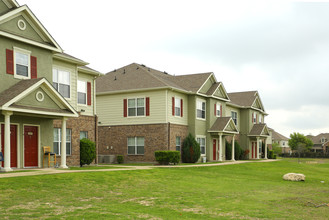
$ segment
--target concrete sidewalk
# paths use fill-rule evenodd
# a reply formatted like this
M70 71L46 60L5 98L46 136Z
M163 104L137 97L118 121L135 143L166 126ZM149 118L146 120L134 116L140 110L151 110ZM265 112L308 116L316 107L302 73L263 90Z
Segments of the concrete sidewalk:
M228 165L241 164L245 163L274 162L279 160L272 160L260 160L254 161L256 160L240 161L227 161L220 163L216 163L188 165L160 165L146 166L142 166L108 165L97 165L104 167L112 167L108 169L81 170L74 170L53 168L33 169L18 169L12 172L0 174L0 178L20 177L25 176L48 175L52 174L71 173L94 172L103 172L118 171L145 170L157 168L179 168L202 167L217 166Z

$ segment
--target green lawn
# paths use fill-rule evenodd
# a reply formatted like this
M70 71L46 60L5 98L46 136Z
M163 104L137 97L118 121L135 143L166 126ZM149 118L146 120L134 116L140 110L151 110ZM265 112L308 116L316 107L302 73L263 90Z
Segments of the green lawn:
M149 170L76 173L10 178L0 179L0 207L1 219L124 219L254 219L263 218L286 219L328 219L329 213L329 206L322 206L317 208L313 205L329 204L329 164L327 159L320 163L302 163L298 164L296 159L288 159L282 161L266 163L250 163L234 165L210 167L190 167L165 169L157 168ZM289 172L297 172L306 174L306 182L290 182L282 180L282 176Z

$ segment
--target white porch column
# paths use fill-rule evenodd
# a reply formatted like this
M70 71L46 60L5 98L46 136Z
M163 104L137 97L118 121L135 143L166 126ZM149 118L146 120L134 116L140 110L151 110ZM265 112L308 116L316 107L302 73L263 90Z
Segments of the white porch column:
M63 117L62 121L61 136L61 163L60 168L68 168L66 164L66 122L67 118Z
M219 139L218 146L219 156L218 161L222 161L222 135L223 134L219 133Z
M264 159L268 159L267 156L267 148L266 144L267 140L266 142L267 137L265 140L265 155Z
M259 158L260 160L259 156L259 137L257 137L257 152L256 150L257 156L256 154L258 160Z
M234 144L235 140L235 135L233 135L232 142L232 156L231 160L234 161L235 161L235 142Z
M10 116L14 113L12 112L4 111L2 113L5 117L4 133L5 131L4 139L4 166L3 171L7 172L12 171L11 167L10 166L11 162L10 164L11 154L10 156L11 151L10 146L11 146L10 139Z

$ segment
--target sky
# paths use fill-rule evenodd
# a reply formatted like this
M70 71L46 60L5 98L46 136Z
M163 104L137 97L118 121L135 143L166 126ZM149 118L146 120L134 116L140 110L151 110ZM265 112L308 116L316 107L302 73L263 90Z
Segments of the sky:
M268 115L265 119L267 126L288 137L293 132L316 135L329 132L329 13L329 2L319 0L318 2L294 1L231 1L157 0L122 0L118 1L106 0L16 0L21 5L27 5L64 50L67 53L90 63L90 67L104 74L134 62L174 75L213 72L217 80L223 83L227 92L252 91L257 90Z

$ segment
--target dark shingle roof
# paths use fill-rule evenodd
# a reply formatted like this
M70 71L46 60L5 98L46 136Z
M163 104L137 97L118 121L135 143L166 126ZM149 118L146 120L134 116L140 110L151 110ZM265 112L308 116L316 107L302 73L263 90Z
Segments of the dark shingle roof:
M169 87L187 91L188 92L197 92L203 84L208 78L211 73L195 74L187 75L175 76L141 65L134 63L126 66L108 73L106 75L99 77L96 81L97 85L96 92L98 93L102 93L118 91L123 91L141 89L148 89Z
M2 106L3 105L17 96L36 83L43 79L44 78L38 78L36 79L22 80L17 83L11 87L4 91L0 93L0 106Z
M228 93L228 95L231 101L230 102L230 103L245 107L251 107L253 104L256 98L257 91L249 91L245 92L242 92Z

